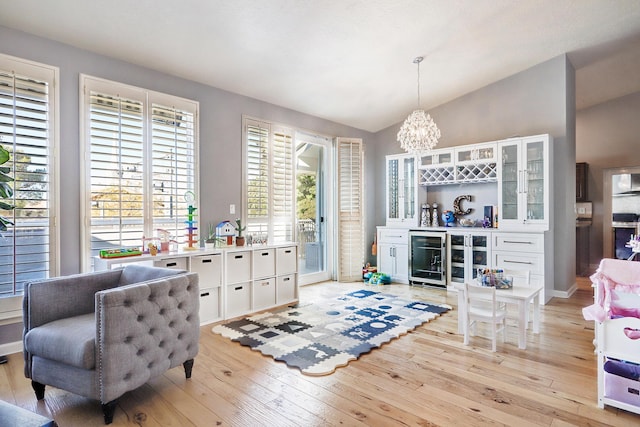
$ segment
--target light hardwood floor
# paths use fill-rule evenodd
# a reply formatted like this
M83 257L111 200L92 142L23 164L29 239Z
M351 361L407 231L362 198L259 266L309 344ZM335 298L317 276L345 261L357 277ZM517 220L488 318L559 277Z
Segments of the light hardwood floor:
M540 335L528 333L527 350L518 350L515 319L508 321L506 343L498 343L498 352L490 353L490 340L474 337L470 346L463 346L462 336L457 334L456 293L394 284L377 288L391 293L452 305L454 310L324 377L311 377L211 332L211 325L202 327L200 352L196 359L192 380L185 380L182 368L177 368L120 398L113 426L360 426L483 426L487 425L528 426L640 426L640 416L611 408L599 409L596 404L596 362L593 350L593 324L582 319L581 308L593 302L589 279L579 279L579 290L569 299L554 299L542 309ZM61 426L103 426L102 412L98 403L48 386L45 401L37 402L28 380L24 378L22 354L11 354L7 364L0 366L0 399L53 418ZM325 283L301 288L301 301L308 302L320 294L340 292L360 288L362 284Z

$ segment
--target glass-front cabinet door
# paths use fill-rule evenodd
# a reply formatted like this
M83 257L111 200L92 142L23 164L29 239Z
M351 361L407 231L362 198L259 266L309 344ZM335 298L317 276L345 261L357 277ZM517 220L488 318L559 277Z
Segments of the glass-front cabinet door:
M500 182L499 196L501 196L501 201L499 209L499 215L500 223L505 220L508 221L517 221L519 216L519 211L521 175L520 164L519 160L520 156L520 146L519 141L502 144L500 148L499 163L501 167L500 178Z
M530 221L535 220L541 221L545 219L545 158L544 142L539 140L527 142L523 153L526 157L525 184L524 189L527 195L526 204L526 219Z
M470 281L476 278L478 269L484 270L490 266L491 255L490 250L491 240L490 233L474 232L450 231L448 248L449 252L449 283L463 283L466 281Z
M417 162L415 156L405 155L391 155L386 157L386 221L388 226L396 225L409 227L418 225L418 211L417 207L418 189L416 172L417 166Z
M402 159L403 167L402 192L403 196L402 200L403 204L402 214L403 220L410 221L417 218L416 208L417 188L416 165L416 158L412 156L410 157L406 157Z
M502 229L522 229L523 225L543 231L548 229L549 217L549 150L550 138L548 134L511 140L499 143L498 160L499 178L498 185L499 209L498 215L499 219L498 227Z
M387 202L387 222L400 221L400 194L399 163L401 161L397 158L389 158L388 156L386 164L386 186L387 190L386 194Z

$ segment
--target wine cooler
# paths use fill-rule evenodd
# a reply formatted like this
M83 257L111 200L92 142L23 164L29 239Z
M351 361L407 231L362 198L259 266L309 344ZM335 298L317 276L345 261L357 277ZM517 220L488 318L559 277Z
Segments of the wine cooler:
M410 249L409 254L409 281L411 285L426 285L442 287L446 287L446 231L409 230Z

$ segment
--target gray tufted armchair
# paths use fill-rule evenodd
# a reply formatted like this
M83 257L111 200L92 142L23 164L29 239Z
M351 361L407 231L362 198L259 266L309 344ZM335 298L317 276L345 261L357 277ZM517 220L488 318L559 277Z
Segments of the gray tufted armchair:
M129 265L122 269L47 279L25 285L23 303L25 376L30 379L38 400L44 399L45 384L101 401L106 425L112 422L118 398L126 392L134 389L170 369L183 364L186 376L190 378L194 358L198 352L199 326L199 295L197 274L179 270L133 265Z

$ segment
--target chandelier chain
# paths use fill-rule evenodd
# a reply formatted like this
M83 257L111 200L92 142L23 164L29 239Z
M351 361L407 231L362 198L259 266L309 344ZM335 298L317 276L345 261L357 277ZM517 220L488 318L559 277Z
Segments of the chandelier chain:
M416 57L417 67L417 88L418 92L417 96L418 100L418 109L422 108L421 107L420 90L420 67L421 57L417 58Z

